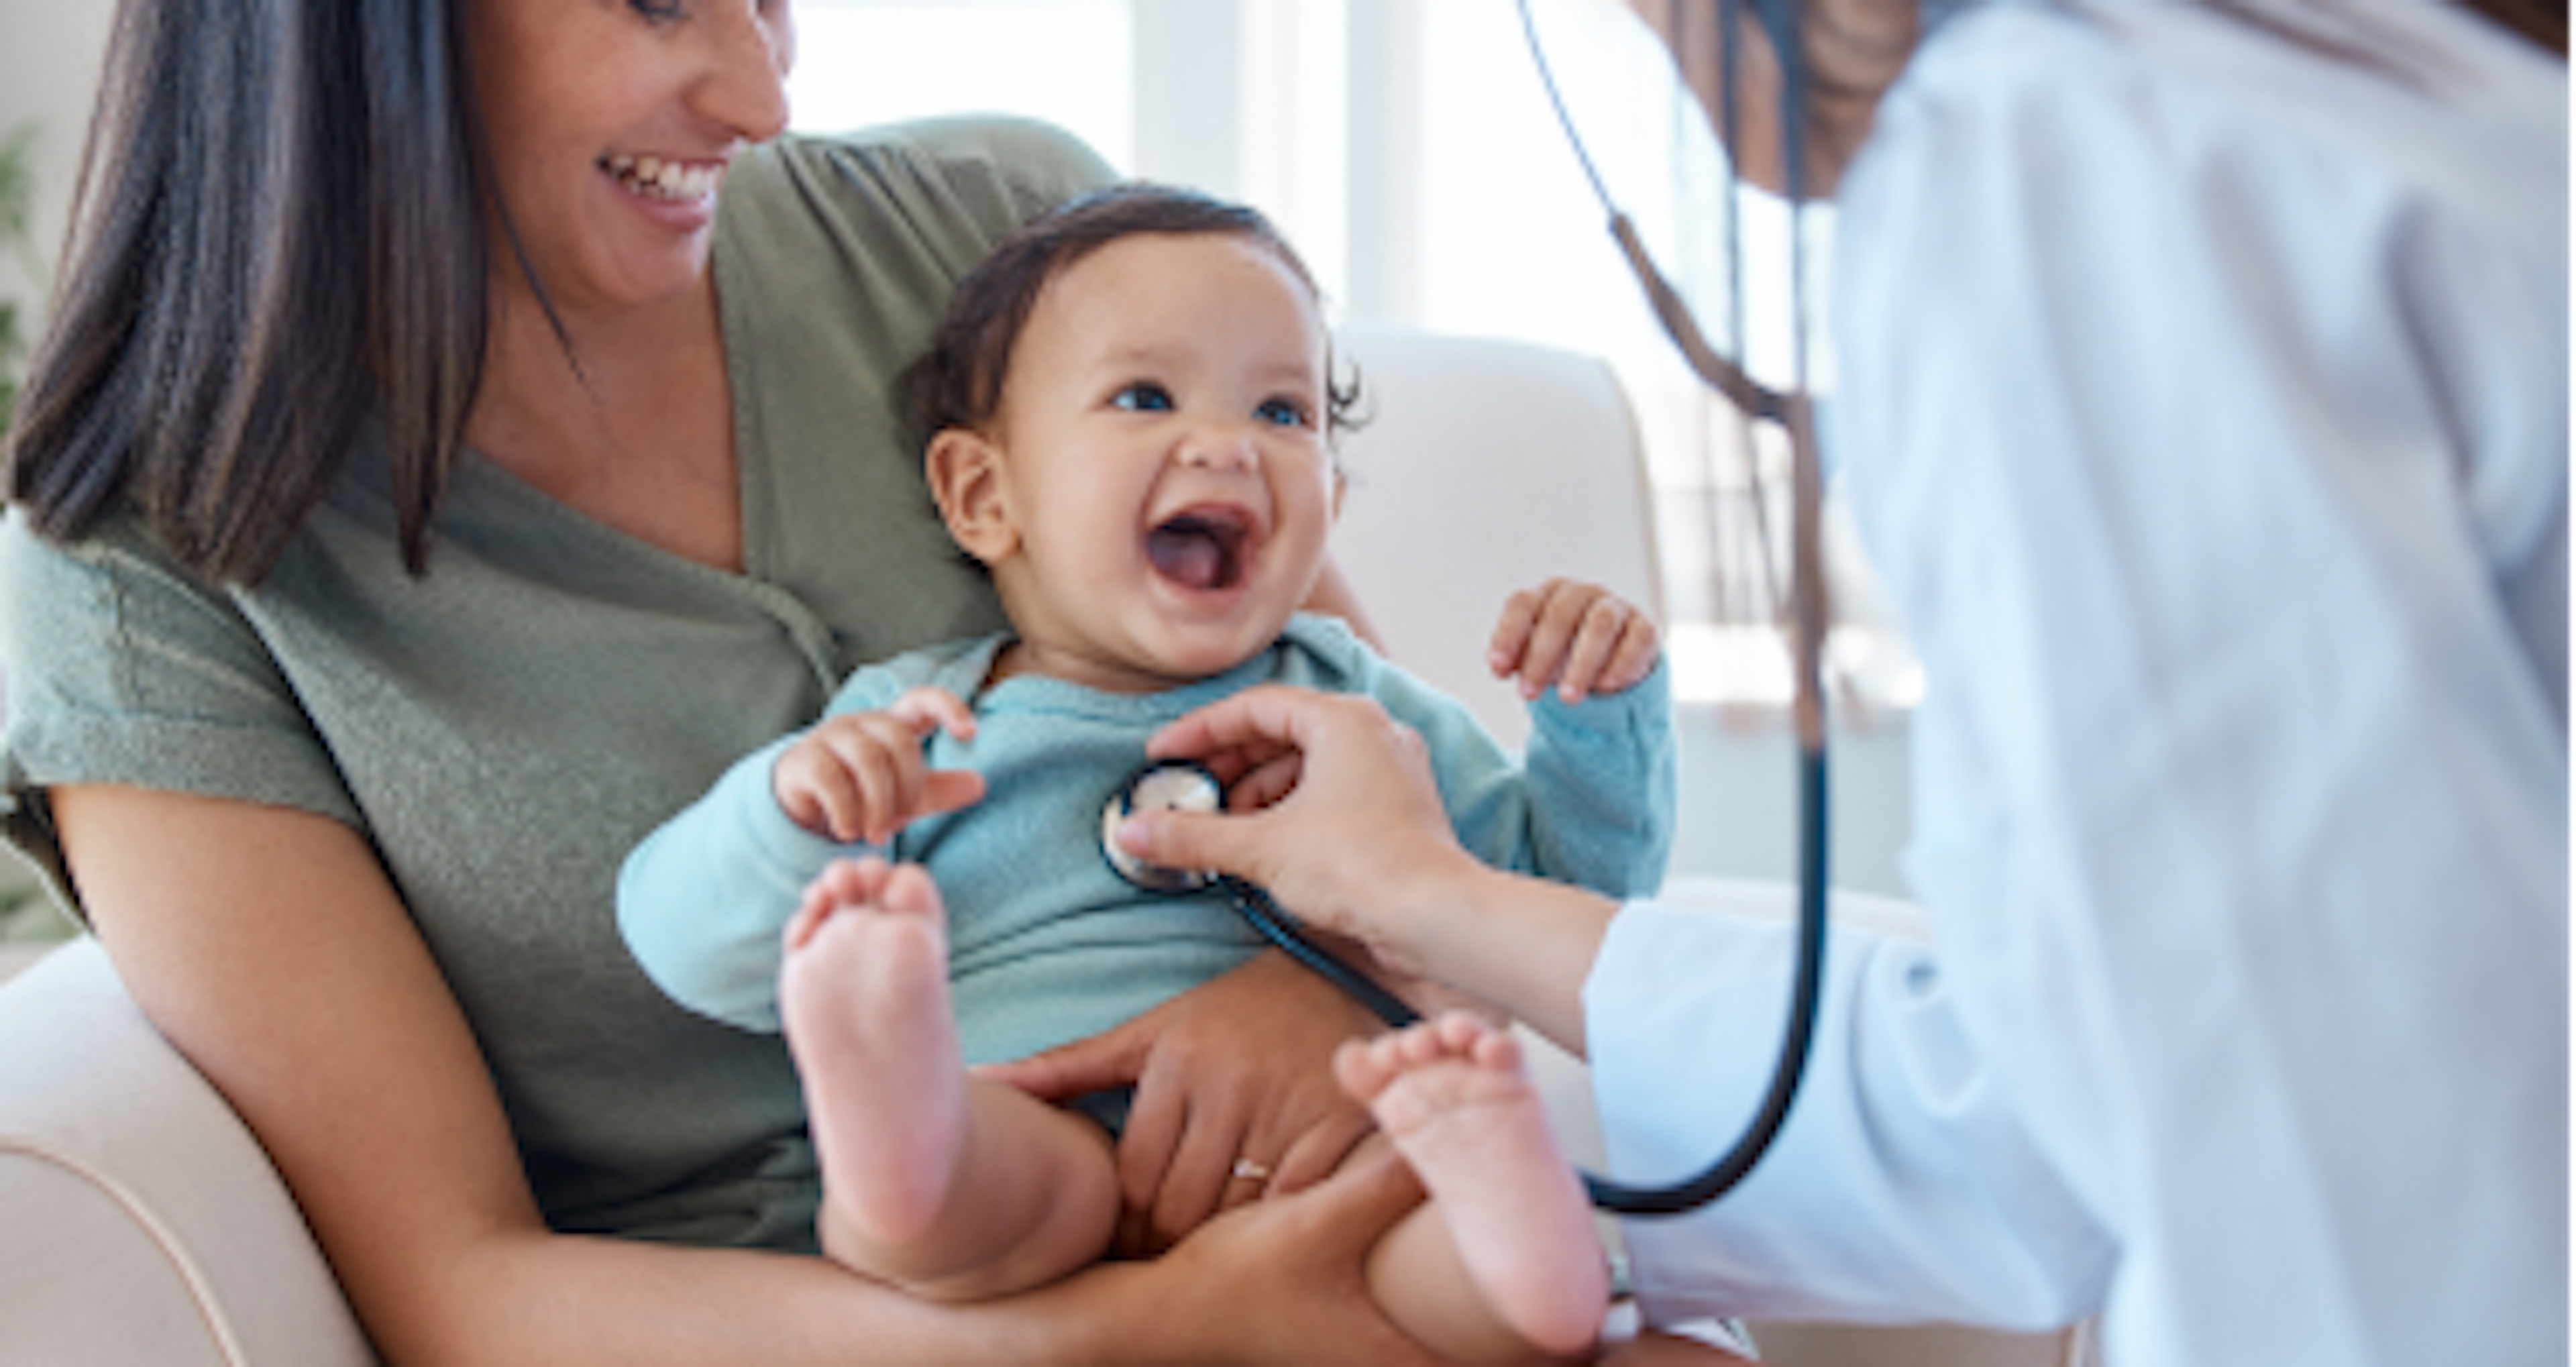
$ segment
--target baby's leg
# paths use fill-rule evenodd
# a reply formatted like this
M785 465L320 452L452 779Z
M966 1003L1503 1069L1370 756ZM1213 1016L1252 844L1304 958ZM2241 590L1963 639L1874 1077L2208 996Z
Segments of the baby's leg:
M971 1080L962 1067L948 991L944 913L934 885L922 869L870 860L837 863L816 880L786 934L780 989L787 1040L798 1065L823 1177L822 1243L829 1256L863 1273L939 1300L982 1299L1050 1281L1100 1257L1113 1230L1118 1191L1107 1139L1089 1122L1009 1088Z
M1587 1199L1553 1136L1541 1098L1523 1069L1519 1048L1509 1033L1463 1012L1451 1012L1430 1023L1341 1049L1335 1068L1344 1088L1368 1106L1427 1187L1432 1202L1383 1240L1370 1263L1373 1294L1400 1327L1450 1358L1469 1360L1580 1353L1594 1344L1608 1300L1608 1275Z

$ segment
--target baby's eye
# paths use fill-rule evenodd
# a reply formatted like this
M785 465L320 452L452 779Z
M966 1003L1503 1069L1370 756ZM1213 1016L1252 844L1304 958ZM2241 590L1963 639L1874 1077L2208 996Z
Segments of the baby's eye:
M628 0L630 7L649 22L663 24L676 21L685 16L685 0Z
M1171 396L1162 386L1151 382L1134 382L1119 390L1112 398L1113 406L1120 409L1139 412L1169 412L1174 406Z
M1256 410L1256 416L1265 422L1280 426L1293 427L1303 427L1309 424L1308 412L1305 406L1287 398L1274 398L1263 403Z

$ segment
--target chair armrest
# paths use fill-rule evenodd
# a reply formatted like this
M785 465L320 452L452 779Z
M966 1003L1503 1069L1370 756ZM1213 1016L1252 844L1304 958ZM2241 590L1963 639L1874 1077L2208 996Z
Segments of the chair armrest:
M0 1270L0 1361L191 1364L364 1364L374 1361L369 1346L282 1181L255 1139L207 1082L155 1031L132 1003L96 940L75 939L0 987Z

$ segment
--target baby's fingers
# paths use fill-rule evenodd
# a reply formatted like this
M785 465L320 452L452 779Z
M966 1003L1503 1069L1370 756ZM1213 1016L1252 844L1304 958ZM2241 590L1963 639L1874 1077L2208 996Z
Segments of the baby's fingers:
M1518 676L1523 699L1534 699L1550 685L1561 685L1572 663L1593 606L1608 596L1595 586L1554 578L1535 590L1515 595L1506 605L1503 627L1498 629L1498 641L1517 619L1527 619L1517 657L1505 668L1497 655L1498 673Z
M886 712L852 714L816 730L815 737L832 761L819 766L825 777L814 788L826 808L829 832L836 840L885 844L904 823L926 811L927 770L914 721Z
M1628 614L1624 604L1605 596L1591 601L1579 619L1555 683L1559 699L1568 703L1579 702L1596 689L1603 670L1614 653Z
M1508 677L1520 672L1540 615L1556 582L1551 580L1546 586L1514 592L1507 600L1499 616L1489 646L1489 666L1496 677Z
M832 723L826 723L788 748L778 759L772 773L773 794L783 814L802 828L842 842L856 839L865 808L865 795L834 740Z
M1641 610L1633 613L1621 636L1619 644L1599 686L1601 692L1618 692L1642 682L1655 668L1660 658L1660 633L1655 623Z
M793 750L781 758L773 776L773 793L784 815L798 826L818 834L847 839L837 833L834 823L834 811L854 809L859 802L854 787L840 795L825 790L835 785L847 787L847 779L836 763L813 763L804 752Z
M1653 668L1658 652L1658 635L1653 623L1642 611L1620 599L1604 594L1587 608L1557 686L1560 699L1575 703L1594 693L1615 693L1637 684Z
M971 707L948 690L932 686L920 686L907 691L884 710L911 726L917 735L926 737L934 729L943 729L955 739L971 739L976 729L976 722Z

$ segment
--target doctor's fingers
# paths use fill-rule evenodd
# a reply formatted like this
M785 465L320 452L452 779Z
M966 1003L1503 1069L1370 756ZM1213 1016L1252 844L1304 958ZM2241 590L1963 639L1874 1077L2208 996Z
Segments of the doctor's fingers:
M1246 757L1241 764L1243 772L1226 787L1227 810L1239 812L1255 811L1271 806L1283 799L1297 787L1302 773L1301 753L1289 748L1256 760Z
M1159 758L1221 758L1220 778L1251 785L1240 794L1230 794L1230 810L1285 801L1289 805L1331 807L1392 788L1399 794L1437 796L1422 738L1371 698L1268 684L1238 694L1170 723L1149 742L1149 753Z
M1148 755L1158 759L1183 758L1210 761L1229 756L1247 756L1259 761L1290 749L1312 756L1320 752L1340 752L1366 743L1367 735L1376 733L1382 746L1390 733L1411 733L1370 697L1348 694L1328 694L1289 685L1269 684L1251 688L1194 711L1164 726L1148 742Z
M1157 737L1152 750L1163 755L1194 755L1267 740L1290 742L1299 750L1294 790L1264 811L1217 816L1167 812L1141 813L1120 826L1121 848L1149 862L1171 867L1220 870L1269 886L1297 914L1333 925L1333 908L1368 893L1368 880L1408 859L1433 858L1456 847L1421 738L1371 699L1265 685L1182 718Z

